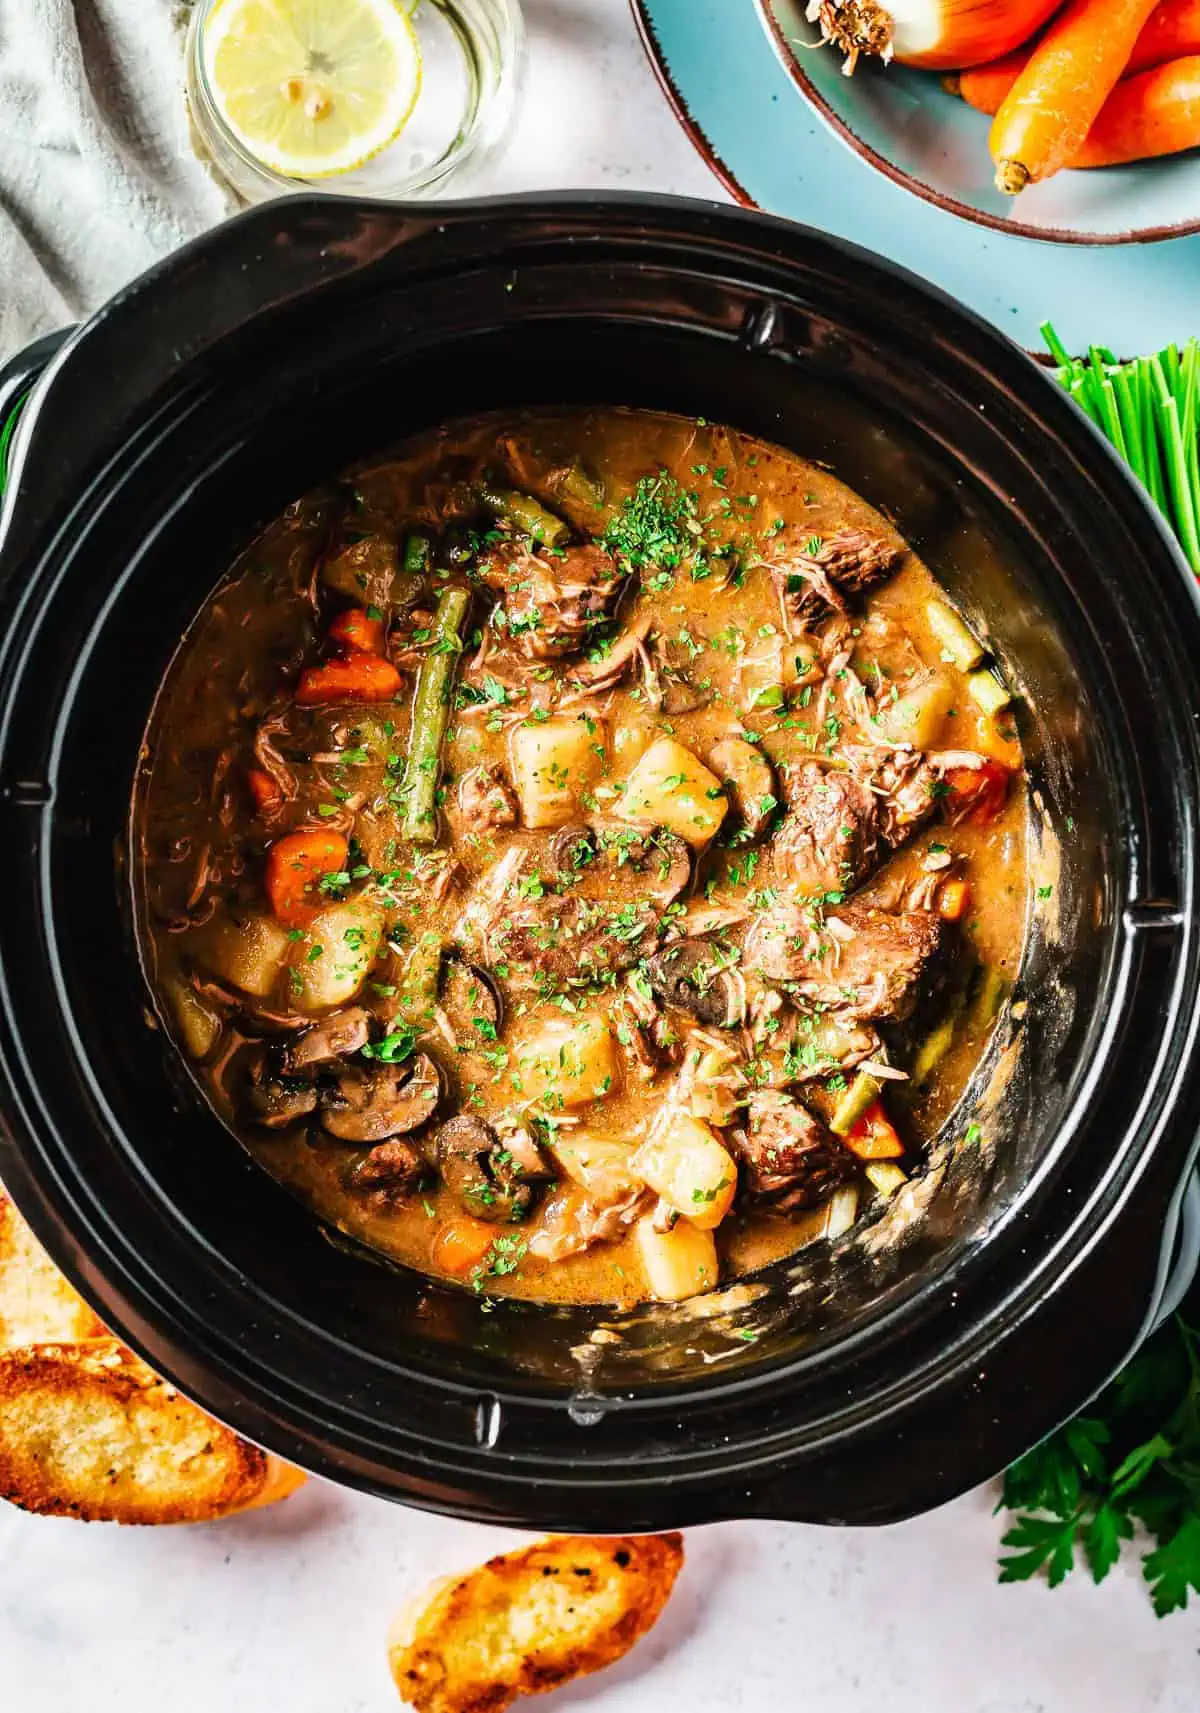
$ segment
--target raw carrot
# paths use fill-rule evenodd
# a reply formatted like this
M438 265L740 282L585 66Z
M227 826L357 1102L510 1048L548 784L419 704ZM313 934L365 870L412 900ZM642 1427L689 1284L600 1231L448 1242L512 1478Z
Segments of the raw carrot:
M1173 60L1200 53L1200 0L1161 0L1137 38L1125 75L1129 76Z
M943 85L951 93L959 95L968 105L985 114L993 115L997 112L1031 57L1032 47L1024 46L1003 57L980 66L966 69L943 79Z
M354 607L339 613L330 626L328 635L331 643L336 647L352 652L356 650L382 656L385 648L386 631L382 617L375 611Z
M305 926L318 913L320 881L325 875L346 871L349 853L348 841L339 833L320 827L301 829L276 841L267 855L265 883L271 907L278 920L291 926Z
M1087 139L1071 165L1081 168L1103 167L1162 156L1200 147L1200 55L1193 55L1146 71L1120 84L1106 102Z
M443 1222L437 1231L431 1250L431 1260L434 1266L450 1274L460 1275L483 1262L496 1235L495 1227L469 1218L461 1218Z
M897 1158L904 1153L904 1147L895 1128L889 1119L881 1101L877 1099L873 1102L844 1139L846 1145L859 1159L871 1161Z
M1138 35L1122 77L1127 78L1155 66L1200 53L1200 0L1161 0ZM967 69L943 79L943 85L979 111L991 115L996 113L1034 51L1031 45L1025 45L1009 54L985 64Z
M979 825L987 824L999 813L1007 799L1011 774L1010 770L997 762L988 760L980 767L959 767L948 769L943 779L947 788L946 809L947 818L953 823L967 821Z
M391 663L375 654L355 649L342 657L305 670L301 673L295 696L296 704L303 706L317 706L343 702L374 702L394 699L402 686L401 675Z
M1072 0L1052 22L994 118L989 141L999 190L1015 196L1029 184L1045 180L1070 163L1078 153L1104 103L1125 70L1138 35L1158 0Z
M939 890L936 905L937 914L943 921L958 921L966 914L970 900L970 885L965 879L957 878L946 881Z
M259 814L270 812L282 802L282 792L274 779L262 769L250 769L247 774L247 784Z

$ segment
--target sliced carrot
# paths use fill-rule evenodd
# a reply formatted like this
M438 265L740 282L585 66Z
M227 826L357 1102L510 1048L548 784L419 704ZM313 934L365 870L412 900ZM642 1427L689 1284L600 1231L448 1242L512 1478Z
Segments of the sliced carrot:
M1127 79L1142 71L1185 57L1200 54L1200 0L1161 0L1138 36L1121 78ZM991 115L996 113L1032 55L1032 45L1026 45L1009 54L980 66L969 68L943 80L946 86L979 111Z
M904 1147L896 1130L887 1116L881 1100L874 1100L844 1139L845 1145L861 1159L871 1161L897 1158L904 1153Z
M459 1218L446 1221L439 1226L431 1248L431 1260L434 1266L453 1275L461 1275L482 1262L490 1249L496 1234L495 1227L469 1218Z
M332 830L317 827L301 829L276 841L267 855L265 883L272 910L279 921L292 926L304 926L316 916L319 905L319 884L324 875L345 872L349 854L348 842L344 836Z
M374 654L356 649L343 657L306 669L301 673L295 696L296 703L301 706L318 706L344 702L378 702L392 700L398 695L402 684L401 675L390 662Z
M1043 181L1074 161L1103 105L1127 67L1137 38L1158 0L1070 0L1047 29L994 117L989 144L996 169L996 185L1004 192L1015 196L1030 183Z
M959 767L948 769L944 777L948 791L946 801L946 817L953 823L965 821L978 825L987 824L999 814L1007 800L1012 771L998 762L988 760L980 767Z
M1143 72L1118 85L1102 109L1084 145L1071 164L1078 168L1097 168L1164 156L1200 147L1200 55L1193 55Z
M1021 750L1010 715L1006 712L996 715L979 710L976 715L974 737L965 740L967 747L972 748L1013 771L1019 771L1022 761Z
M384 655L386 639L386 628L382 617L367 609L355 607L342 611L331 623L328 634L330 642L336 647L351 652L360 651L375 655Z
M970 883L964 879L958 878L946 881L938 891L936 910L939 917L947 921L960 921L966 913L970 902Z
M250 769L247 774L247 785L259 813L266 813L281 805L283 798L282 791L274 779L262 769Z

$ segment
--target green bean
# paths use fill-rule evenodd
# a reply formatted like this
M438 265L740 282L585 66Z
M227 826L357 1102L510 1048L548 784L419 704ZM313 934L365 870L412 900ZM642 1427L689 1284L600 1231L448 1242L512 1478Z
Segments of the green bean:
M423 1029L432 1021L437 1002L443 950L442 940L436 932L426 931L419 936L406 962L396 1015L402 1022Z
M406 837L415 844L433 844L437 836L436 797L440 773L441 748L446 729L456 665L463 646L461 629L470 602L470 591L457 587L444 588L439 600L432 629L432 640L419 671L414 700L409 751L402 789L405 804L403 828Z
M911 1087L918 1088L927 1081L950 1049L955 1032L956 1018L952 1015L940 1022L923 1041L914 1058L911 1075Z
M969 673L967 680L968 693L977 704L985 713L996 714L1009 705L1012 699L1010 691L987 668Z
M432 549L431 541L427 536L417 533L407 535L403 549L402 567L405 572L412 574L423 574L428 571Z
M530 495L514 490L485 487L480 490L484 503L520 531L542 545L554 548L564 545L570 534L569 526Z
M839 1136L848 1135L881 1092L879 1082L867 1072L859 1071L840 1099L830 1122L830 1129Z
M552 484L554 494L569 506L584 510L598 511L604 506L606 498L605 484L578 463L572 464L555 473Z
M1010 983L997 967L985 964L979 978L979 983L970 1008L969 1027L974 1034L990 1026L999 1012L1010 990Z
M935 599L928 602L925 609L927 621L943 652L951 657L952 663L961 670L968 671L978 666L984 655L984 648L955 611L944 601Z

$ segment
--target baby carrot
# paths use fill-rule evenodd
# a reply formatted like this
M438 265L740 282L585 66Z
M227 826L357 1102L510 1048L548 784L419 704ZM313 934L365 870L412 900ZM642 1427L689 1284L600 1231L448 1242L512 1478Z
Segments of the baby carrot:
M332 873L341 873L346 869L349 852L348 841L341 834L325 828L303 828L276 841L267 855L265 885L272 910L279 921L292 926L305 926L317 914L320 901L319 886L322 877Z
M1200 53L1200 0L1161 0L1138 36L1122 76L1126 77L1173 60ZM1031 57L1034 46L1026 44L1005 56L942 79L949 92L959 95L976 110L991 115L995 114Z
M332 644L348 651L356 650L383 656L386 639L386 631L382 616L376 611L360 608L350 608L340 613L333 621L329 629L329 639Z
M247 774L247 785L259 813L270 813L283 802L283 795L279 786L271 776L261 769L250 769Z
M1029 184L1046 179L1070 163L1080 149L1104 103L1125 70L1137 38L1158 0L1074 0L1053 20L993 120L990 142L998 189L1015 196Z
M1119 84L1102 109L1084 145L1070 164L1081 168L1104 167L1166 155L1200 147L1200 55L1194 55L1148 70Z
M444 1222L439 1228L433 1242L431 1258L434 1265L451 1274L460 1274L482 1264L496 1236L495 1227L472 1219L461 1218Z
M318 706L356 701L371 702L393 700L402 686L401 675L391 663L377 655L353 648L343 657L303 670L299 679L294 699L301 706Z

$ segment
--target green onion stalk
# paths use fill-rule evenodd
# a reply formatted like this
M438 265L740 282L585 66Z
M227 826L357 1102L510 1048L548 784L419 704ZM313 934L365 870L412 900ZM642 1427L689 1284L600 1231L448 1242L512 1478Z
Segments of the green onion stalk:
M1177 537L1193 572L1200 578L1200 340L1192 338L1182 348L1172 343L1156 354L1121 362L1106 348L1091 346L1087 360L1072 357L1048 321L1040 330L1056 365L1055 378L1098 426L1141 481Z

